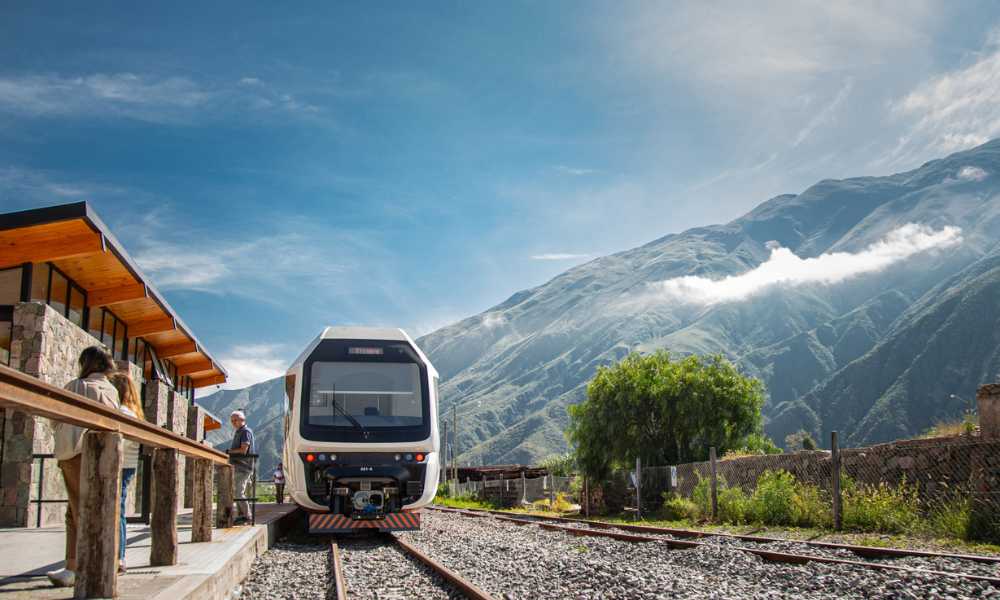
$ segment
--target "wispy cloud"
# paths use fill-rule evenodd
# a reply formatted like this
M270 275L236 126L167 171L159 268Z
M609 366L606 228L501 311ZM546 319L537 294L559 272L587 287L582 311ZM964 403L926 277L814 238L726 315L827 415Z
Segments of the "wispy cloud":
M284 375L290 361L285 355L287 349L284 345L276 344L256 343L258 344L237 345L219 355L219 360L226 369L229 375L227 383L223 385L223 389L239 389Z
M0 193L8 194L24 201L45 202L51 204L62 201L87 200L96 196L123 195L126 190L118 186L104 183L69 179L50 172L14 166L0 167Z
M580 259L590 257L590 254L570 253L545 253L541 254L533 255L529 258L533 260L546 261L560 261Z
M890 233L883 239L856 253L844 252L827 253L813 258L800 258L788 249L773 245L769 259L757 267L743 274L717 279L694 276L684 276L650 284L650 293L660 300L699 305L710 305L725 302L742 301L762 292L780 287L793 287L808 284L832 285L856 276L881 271L894 264L926 251L952 247L962 242L961 229L949 225L936 231L924 225L906 224Z
M995 29L988 37L982 49L971 62L955 70L937 75L919 85L903 97L891 103L890 112L894 118L906 124L906 130L891 153L877 164L913 163L976 146L1000 135L1000 29Z
M565 165L557 165L552 168L557 172L565 175L578 176L583 176L597 173L597 170L593 169L585 168L573 167Z
M957 175L957 179L964 181L973 181L977 182L985 180L988 176L988 172L981 168L972 166L965 166L960 169Z
M323 111L320 107L303 99L300 94L266 84L257 77L242 77L239 82L213 85L178 76L125 73L98 73L67 77L50 74L35 74L0 78L0 111L31 117L121 117L150 122L177 123L189 122L198 116L223 114L236 107L258 111L279 110L284 112L317 115Z
M129 73L106 74L98 73L79 77L61 77L57 75L35 75L0 78L0 108L13 112L32 116L45 115L99 115L111 113L144 120L163 120L179 110L187 110L207 103L213 95L191 80L183 77L151 78Z

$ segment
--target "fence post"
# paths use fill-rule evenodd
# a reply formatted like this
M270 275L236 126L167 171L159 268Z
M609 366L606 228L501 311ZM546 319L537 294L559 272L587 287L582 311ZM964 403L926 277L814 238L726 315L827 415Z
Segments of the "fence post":
M526 485L526 477L525 472L522 468L521 473L521 489L522 493L521 498L521 504L527 504Z
M711 490L711 509L713 522L718 519L717 473L717 462L716 448L711 446L710 451Z
M840 456L837 431L831 431L831 478L833 521L834 529L839 531L842 527L842 505L840 473L841 473Z
M234 521L234 471L232 465L216 465L218 481L216 515L216 527L221 528L228 528L233 527Z
M191 483L192 509L192 525L191 542L210 542L212 538L212 484L213 464L207 459L191 459L188 466L193 471L188 479Z
M638 455L636 458L636 518L641 520L642 516L641 509L641 479L642 475L641 468L641 459Z
M549 487L549 509L554 511L554 500L555 496L554 485L555 484L553 475L549 473L548 477Z
M111 598L117 596L118 545L120 521L119 517L122 457L122 436L118 433L92 431L84 435L80 480L80 515L75 516L78 534L76 553L78 564L74 589L74 598Z
M586 518L590 518L589 510L590 506L589 483L589 478L585 476L583 483L584 510L584 514Z
M178 545L176 522L177 518L177 450L172 448L156 448L153 454L153 510L151 518L151 543L150 566L166 566L175 565L177 561Z

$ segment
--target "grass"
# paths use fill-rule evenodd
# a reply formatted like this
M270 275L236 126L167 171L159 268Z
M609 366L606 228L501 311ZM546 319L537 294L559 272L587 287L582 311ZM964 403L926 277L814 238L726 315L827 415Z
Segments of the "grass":
M437 495L434 500L435 504L452 508L465 509L494 510L498 508L491 503L482 501L470 496L456 497L453 498L441 495Z
M978 416L967 413L962 419L949 421L940 421L919 436L919 439L923 439L941 437L953 437L963 435L972 435L978 425Z

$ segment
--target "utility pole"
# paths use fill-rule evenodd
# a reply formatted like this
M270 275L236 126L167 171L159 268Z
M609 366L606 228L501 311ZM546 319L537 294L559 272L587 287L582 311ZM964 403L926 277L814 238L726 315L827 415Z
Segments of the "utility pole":
M441 481L447 483L448 479L448 458L449 454L448 451L449 447L448 434L448 424L446 420L442 423L443 429L441 439L442 450L441 455L443 459L441 462L440 476Z
M452 454L453 472L453 476L456 481L458 479L457 464L457 437L458 433L457 420L457 406L453 403L452 410L453 421L452 424L452 437L454 444Z

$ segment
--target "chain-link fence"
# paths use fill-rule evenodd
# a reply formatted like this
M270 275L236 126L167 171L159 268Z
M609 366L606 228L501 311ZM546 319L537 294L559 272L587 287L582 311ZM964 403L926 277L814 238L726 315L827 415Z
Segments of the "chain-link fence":
M449 482L451 496L466 496L489 502L498 506L511 507L543 500L551 500L561 494L568 495L572 493L574 477L546 476L534 478L522 478L518 477L508 478L489 478L479 481Z
M733 522L772 521L776 524L812 526L842 526L847 529L883 531L908 531L921 526L940 529L943 533L961 535L960 528L966 528L965 537L1000 540L1000 440L967 436L900 441L868 447L840 449L836 454L830 451L806 451L773 455L722 458L713 462L704 462L642 468L640 482L643 512L678 511L689 514L676 515ZM627 472L615 473L607 480L589 485L590 510L615 513L636 505L634 485ZM835 463L839 462L840 480L834 481ZM672 507L664 504L673 498Z

